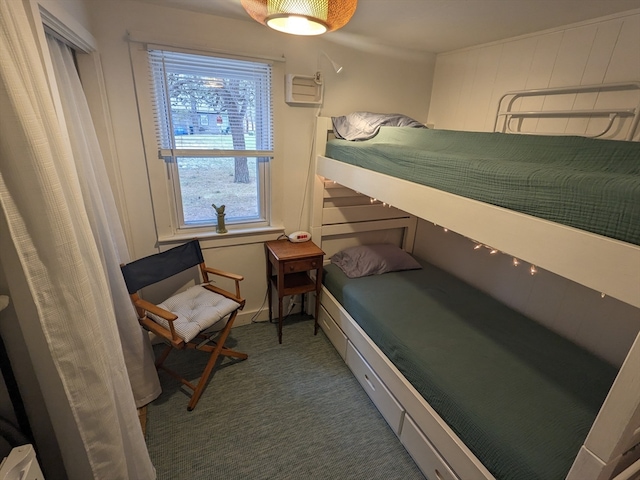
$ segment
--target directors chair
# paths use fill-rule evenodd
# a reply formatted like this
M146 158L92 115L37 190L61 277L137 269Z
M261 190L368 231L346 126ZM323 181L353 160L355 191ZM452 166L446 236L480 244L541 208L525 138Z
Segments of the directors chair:
M137 311L140 324L146 329L161 337L168 344L156 361L156 369L162 369L191 389L193 393L187 408L190 411L194 409L200 398L210 375L220 355L232 357L243 360L247 358L247 354L228 349L224 345L239 310L244 307L245 300L241 298L239 281L243 280L243 276L206 267L198 240L193 240L183 245L132 262L121 267L127 288L133 303ZM172 296L157 306L141 298L138 293L141 288L157 283L198 265L204 282ZM186 348L201 350L211 355L196 386L172 370L164 366L164 362L173 349L181 350ZM214 285L210 282L209 275L224 277L235 281L235 294Z

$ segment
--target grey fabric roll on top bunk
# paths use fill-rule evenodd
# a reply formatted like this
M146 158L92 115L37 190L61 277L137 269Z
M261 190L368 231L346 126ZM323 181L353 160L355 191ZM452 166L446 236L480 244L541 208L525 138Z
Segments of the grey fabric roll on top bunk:
M422 269L387 273L350 279L335 265L326 265L323 284L382 351L496 478L503 480L564 479L597 414L617 372L613 366L440 269L421 260Z

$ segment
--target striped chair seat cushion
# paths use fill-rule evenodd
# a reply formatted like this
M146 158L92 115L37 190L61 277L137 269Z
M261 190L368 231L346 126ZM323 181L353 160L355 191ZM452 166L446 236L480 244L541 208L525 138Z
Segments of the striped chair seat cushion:
M238 303L221 295L211 291L200 285L196 285L167 299L157 306L178 315L174 325L177 335L186 342L190 341L202 331L211 327L239 307ZM161 326L169 329L169 322L149 312L148 316ZM221 322L219 329L223 328L226 322Z

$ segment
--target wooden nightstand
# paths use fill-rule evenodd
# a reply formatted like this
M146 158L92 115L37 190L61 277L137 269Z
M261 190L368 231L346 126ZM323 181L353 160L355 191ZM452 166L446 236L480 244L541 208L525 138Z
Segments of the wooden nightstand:
M304 312L304 293L316 291L314 334L317 334L318 326L319 301L322 282L322 271L324 252L310 241L301 243L292 243L288 239L265 242L265 248L266 256L269 311L269 320L272 321L272 288L275 287L278 293L278 342L282 344L283 305L283 296L302 294L302 304ZM309 272L316 270L315 280L310 277Z

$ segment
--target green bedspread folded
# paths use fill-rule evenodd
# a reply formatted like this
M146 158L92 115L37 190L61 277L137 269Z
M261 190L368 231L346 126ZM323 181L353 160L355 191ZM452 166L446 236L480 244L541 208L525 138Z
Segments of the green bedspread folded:
M334 159L473 199L634 244L640 245L640 142L601 140L570 136L566 137L419 129L383 126L376 137L365 141L330 140L327 145L326 156Z
M355 320L494 476L501 480L553 480L565 478L616 375L616 369L604 361L449 274L425 262L423 269L348 279L336 265L328 265L325 269L324 284Z

